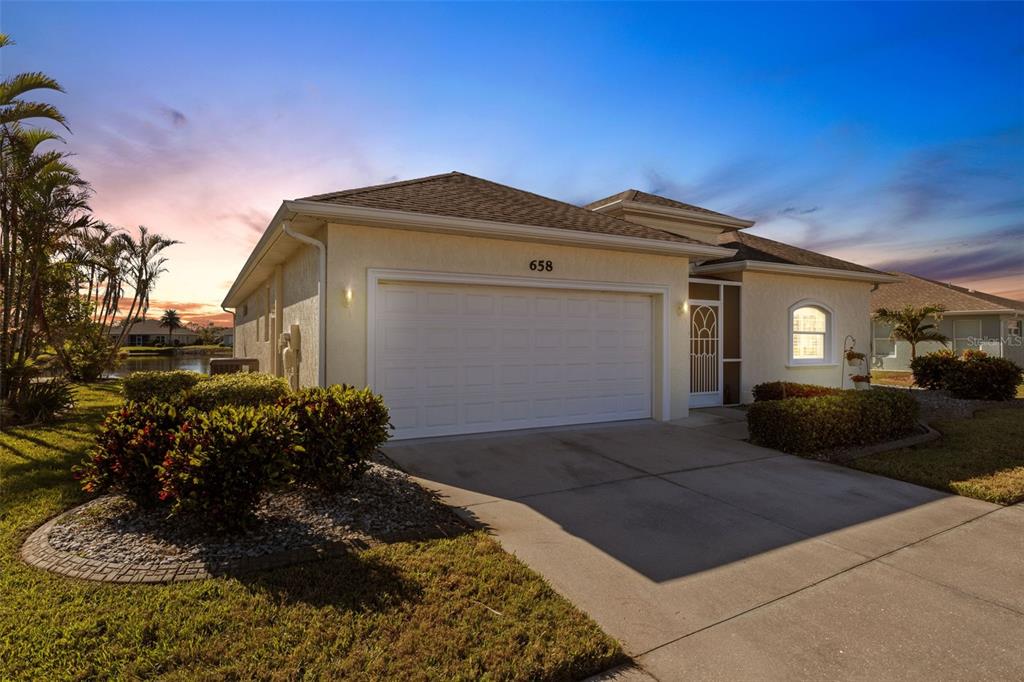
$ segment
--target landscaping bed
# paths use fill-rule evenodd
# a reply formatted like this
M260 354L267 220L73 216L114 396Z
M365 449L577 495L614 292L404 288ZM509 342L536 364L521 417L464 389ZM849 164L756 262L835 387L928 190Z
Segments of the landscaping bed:
M20 546L33 529L86 499L71 475L71 468L90 449L101 418L121 401L117 383L107 382L76 389L78 406L67 420L49 425L11 428L0 435L0 475L4 483L0 511L0 679L174 678L239 679L343 678L348 679L580 679L620 663L626 658L615 641L481 530L450 538L382 543L310 563L256 573L158 585L116 585L69 579L31 568L17 559Z

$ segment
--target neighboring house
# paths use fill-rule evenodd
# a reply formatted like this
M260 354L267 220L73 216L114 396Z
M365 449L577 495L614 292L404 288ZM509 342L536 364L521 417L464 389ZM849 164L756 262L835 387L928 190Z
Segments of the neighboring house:
M754 223L632 189L582 208L457 172L283 202L222 303L235 309L235 357L258 358L261 370L282 375L281 332L299 331L299 383L369 385L387 400L397 438L642 418L664 420L686 417L689 407L747 402L754 383L777 379L839 385L848 373L841 357L845 337L856 337L860 350L870 350L870 291L876 283L896 280L888 274L744 233Z
M881 308L902 308L906 306L942 305L946 310L938 324L938 330L950 340L948 345L931 342L918 343L917 350L919 356L946 347L959 353L969 348L980 349L991 355L1006 357L1024 367L1024 346L1022 342L1022 325L1024 321L1024 302L993 295L904 273L894 273L902 281L880 285L872 295L872 311ZM890 340L890 326L876 321L873 325L873 366L885 370L909 370L911 352L909 342Z
M218 343L224 346L229 347L233 346L234 342L234 333L233 329L230 329L221 334L218 338Z
M197 334L185 328L176 328L172 336L168 328L160 325L159 319L137 321L131 326L124 342L124 346L150 346L183 345L195 344L199 338ZM110 329L110 336L116 338L120 336L122 327L117 326Z

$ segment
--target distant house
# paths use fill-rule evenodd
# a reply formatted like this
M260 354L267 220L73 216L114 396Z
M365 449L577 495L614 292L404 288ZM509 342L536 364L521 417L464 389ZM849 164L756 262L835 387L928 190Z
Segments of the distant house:
M150 346L183 345L195 344L199 338L197 334L185 328L176 328L172 336L168 328L160 325L159 319L136 321L130 328L124 342L124 346ZM120 337L122 326L111 328L110 335L115 338Z
M1024 343L1021 338L1024 324L1024 302L993 295L904 273L894 273L902 278L900 282L880 284L872 296L872 309L885 308L902 308L908 305L919 306L938 304L945 307L946 311L938 325L939 331L951 340L946 347L959 353L967 349L980 349L993 356L1006 357L1024 366ZM873 366L883 370L908 370L910 362L910 343L890 340L890 329L888 325L875 321L873 325ZM944 345L934 342L918 343L917 352L921 355L940 349Z

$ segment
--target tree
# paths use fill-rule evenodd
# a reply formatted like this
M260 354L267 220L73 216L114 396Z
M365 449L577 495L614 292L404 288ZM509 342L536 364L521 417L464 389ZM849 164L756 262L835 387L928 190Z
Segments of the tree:
M901 309L891 309L881 308L875 311L873 319L891 325L890 338L895 341L903 340L909 343L911 348L911 360L915 359L917 355L916 347L919 342L931 341L947 344L950 339L938 331L937 324L946 309L940 305L927 305L920 307L909 305Z
M173 333L175 329L178 329L184 327L182 321L175 309L170 309L165 311L160 319L160 326L169 328L169 339L173 342Z

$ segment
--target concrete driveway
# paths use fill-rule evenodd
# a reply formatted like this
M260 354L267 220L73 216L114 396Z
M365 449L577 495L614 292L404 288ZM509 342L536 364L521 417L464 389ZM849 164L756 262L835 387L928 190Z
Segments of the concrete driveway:
M742 425L733 411L719 409L675 424L641 422L396 443L385 450L394 461L491 529L503 544L593 617L656 679L1024 679L1024 507L1004 508L750 445L740 440Z

